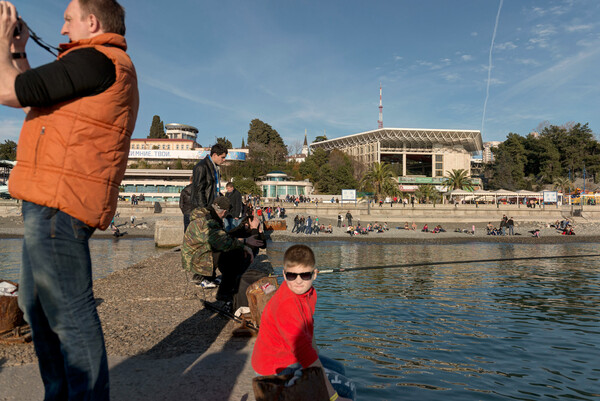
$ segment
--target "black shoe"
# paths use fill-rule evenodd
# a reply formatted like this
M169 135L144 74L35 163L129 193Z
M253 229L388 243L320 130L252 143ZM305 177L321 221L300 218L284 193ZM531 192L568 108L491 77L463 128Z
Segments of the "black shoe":
M195 284L199 284L203 281L204 277L201 275L196 273L194 274L193 275L191 281Z

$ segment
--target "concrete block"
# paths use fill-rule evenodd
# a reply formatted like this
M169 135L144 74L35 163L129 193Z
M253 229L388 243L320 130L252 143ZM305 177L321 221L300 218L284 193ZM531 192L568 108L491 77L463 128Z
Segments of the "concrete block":
M265 222L265 226L267 230L281 230L285 231L287 228L286 221L284 220L268 220Z
M155 225L155 231L154 235L155 243L157 247L173 247L181 245L183 241L184 232L183 225L183 221L172 221L165 220L161 221L157 221Z

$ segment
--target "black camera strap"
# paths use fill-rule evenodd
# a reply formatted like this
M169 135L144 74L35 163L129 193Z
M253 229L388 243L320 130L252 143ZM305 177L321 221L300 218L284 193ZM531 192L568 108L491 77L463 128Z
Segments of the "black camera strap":
M49 44L44 41L28 26L27 27L28 31L29 29L30 36L38 45L53 55L53 56L58 57L58 52L59 54L60 53L60 49ZM54 53L53 50L57 52L57 53Z

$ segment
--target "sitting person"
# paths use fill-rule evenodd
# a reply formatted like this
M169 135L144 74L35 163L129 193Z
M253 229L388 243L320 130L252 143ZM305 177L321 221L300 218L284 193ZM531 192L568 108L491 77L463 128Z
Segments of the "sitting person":
M487 227L486 225L487 231L487 235L493 235L491 234L494 230L494 227L491 222L488 222Z
M416 223L413 221L412 226L412 230L415 231L417 227Z
M255 236L247 238L235 238L231 232L225 232L223 219L230 209L230 202L226 197L220 196L207 208L199 207L193 210L190 216L190 223L185 233L183 243L181 247L182 267L186 270L200 275L198 285L207 288L216 288L215 273L217 268L221 271L222 279L216 296L217 300L223 302L223 308L229 311L233 310L233 298L237 294L240 278L252 261L254 255L253 251L249 246L261 247L265 244ZM254 215L249 224L251 229L258 229L259 223L258 215Z
M333 233L333 231L332 224L329 224L326 229L326 233L331 233L329 234Z
M568 227L564 229L561 235L575 235L575 234L572 227Z
M390 230L389 229L387 222L384 222L382 229L382 230L386 231Z
M424 232L429 232L428 226L429 225L425 224L422 229L421 231Z
M315 268L315 257L313 251L307 245L293 245L284 253L283 270L284 281L275 294L268 302L262 314L260 329L254 347L251 359L252 368L258 375L293 374L299 369L311 367L322 367L326 386L330 399L343 401L354 398L355 392L354 386L344 375L344 369L342 365L319 354L315 348L314 333L314 314L317 298L313 283L319 271Z
M405 230L409 230L410 229L409 227L409 223L407 222L405 222L404 228Z

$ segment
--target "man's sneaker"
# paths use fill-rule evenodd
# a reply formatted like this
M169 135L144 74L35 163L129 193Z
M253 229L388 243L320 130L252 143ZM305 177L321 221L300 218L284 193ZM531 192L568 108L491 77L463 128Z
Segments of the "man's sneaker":
M206 289L215 288L217 287L215 283L206 279L205 279L200 282L199 286Z
M194 284L199 285L203 280L203 276L199 274L195 273L195 275L194 273L191 280Z
M220 275L221 276L217 276L213 281L214 284L218 286L219 285L220 285L222 280L222 276Z

